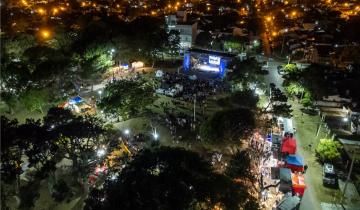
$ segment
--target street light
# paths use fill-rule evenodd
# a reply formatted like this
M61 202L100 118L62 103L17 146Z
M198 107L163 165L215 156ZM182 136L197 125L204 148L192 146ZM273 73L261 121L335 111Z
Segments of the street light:
M130 134L130 130L129 129L125 129L124 132L125 135L129 135Z
M349 118L348 120L348 117L344 117L343 120L344 122L348 122Z
M101 148L97 150L97 156L100 157L104 156L105 154L105 149L103 148Z
M156 129L155 129L152 135L153 135L154 140L156 140L160 137L159 136L157 132Z
M98 93L101 99L101 97L102 91L100 90L99 89Z
M40 32L41 37L44 39L48 39L50 36L50 32L48 30L44 29L43 28Z

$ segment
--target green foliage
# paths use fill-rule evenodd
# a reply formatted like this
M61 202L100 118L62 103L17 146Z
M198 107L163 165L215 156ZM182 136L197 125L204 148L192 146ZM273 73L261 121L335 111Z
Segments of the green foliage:
M244 41L237 37L233 37L229 39L224 41L223 48L224 46L224 50L232 52L240 52L244 51L245 47L244 45L245 45Z
M251 162L252 162L249 151L240 151L242 152L237 152L231 159L229 165L224 173L228 176L233 179L247 179L253 182L254 181L256 180L251 169L252 167Z
M213 142L218 141L237 141L245 137L250 134L252 130L255 126L255 122L254 115L250 110L242 108L235 109L222 111L217 112L201 125L200 130L200 134L204 140Z
M180 34L179 32L175 30L171 30L168 34L168 41L167 46L169 49L171 55L175 55L179 53L180 47Z
M286 91L289 95L298 96L302 94L305 90L305 88L297 82L291 82L288 84L284 86L286 87L284 87Z
M106 145L108 139L104 138L103 137L104 132L102 119L92 116L80 116L74 115L68 110L57 108L50 108L43 120L45 128L50 129L54 140L51 142L57 146L56 153L61 157L68 156L68 158L72 160L73 170L76 173L82 178L86 177L91 170L90 162L94 161L96 158L96 149L101 145Z
M247 89L242 91L237 91L233 93L228 97L224 98L218 100L217 103L222 106L237 108L239 107L243 107L247 108L252 109L256 108L256 106L259 100L259 98L255 93L253 90Z
M4 46L4 48L5 52L1 52L8 54L11 58L16 59L22 59L23 54L25 51L26 50L31 47L36 43L35 38L34 36L28 34L22 33L18 35L10 39L11 38L3 39L2 37L2 43Z
M24 103L24 105L28 111L32 112L37 111L41 113L43 113L43 109L45 105L46 106L49 101L49 93L47 89L37 90L39 89L30 89L21 96L20 100L23 105Z
M200 209L211 209L217 204L222 206L226 209L241 209L250 202L254 204L255 200L247 191L245 186L237 184L224 175L215 173L209 163L204 160L196 153L179 148L163 147L155 147L141 151L128 166L124 168L117 179L106 181L103 190L93 190L86 201L85 210L90 210L117 209L120 205L123 210L132 209L190 209L196 207L203 207ZM102 203L101 198L105 199Z
M297 64L286 64L284 67L284 69L285 73L290 74L298 73L299 71L299 70L296 65Z
M110 48L97 44L98 45L93 45L88 47L85 52L83 56L83 65L86 71L87 75L83 75L89 77L89 75L99 73L103 73L105 70L113 65L111 50Z
M115 115L119 115L126 119L144 110L145 107L153 103L156 98L154 94L154 90L153 86L144 80L140 79L136 80L121 80L110 83L105 87L104 94L99 104L99 107L104 110L105 113Z
M11 93L3 91L1 91L1 100L7 105L8 109L8 113L11 114L13 113L13 110L17 103L17 99L15 95Z
M263 108L263 112L275 114L273 115L277 116L286 117L290 117L292 116L291 112L292 113L291 105L289 105L287 104L288 100L288 97L278 88L276 88L274 84L270 84L270 91L271 89L270 95L270 99L269 104L265 107Z
M310 92L308 91L306 91L303 95L303 97L300 102L304 107L307 107L312 106L313 102L313 98Z
M24 143L18 139L18 120L11 120L1 115L1 139L0 137L1 143L1 181L6 181L7 183L11 183L21 174L22 170L20 166L22 162L21 156L21 152L24 147Z
M340 151L339 151L342 147L340 143L338 141L334 141L330 139L320 139L320 143L317 145L316 152L317 157L323 162L333 162L337 160L341 157Z
M239 59L235 59L232 63L229 64L229 67L232 68L232 72L228 72L227 78L232 85L236 85L239 86L244 89L250 89L250 86L255 84L257 88L259 88L263 87L264 81L264 77L258 73L261 71L261 67L255 58L249 58L241 62Z

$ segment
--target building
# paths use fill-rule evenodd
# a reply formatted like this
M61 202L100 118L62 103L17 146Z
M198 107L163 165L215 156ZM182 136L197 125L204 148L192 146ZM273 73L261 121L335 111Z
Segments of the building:
M191 22L187 21L187 17L186 12L182 12L180 11L175 15L170 15L165 17L165 21L167 25L167 29L168 31L175 30L179 32L180 40L180 45L181 51L183 51L192 47L197 34L197 21L193 22Z

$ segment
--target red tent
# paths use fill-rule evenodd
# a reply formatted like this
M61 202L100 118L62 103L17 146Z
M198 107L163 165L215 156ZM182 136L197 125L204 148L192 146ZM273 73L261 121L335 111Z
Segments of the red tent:
M281 151L282 153L295 154L296 152L297 143L296 145L296 139L292 138L284 138L282 142Z

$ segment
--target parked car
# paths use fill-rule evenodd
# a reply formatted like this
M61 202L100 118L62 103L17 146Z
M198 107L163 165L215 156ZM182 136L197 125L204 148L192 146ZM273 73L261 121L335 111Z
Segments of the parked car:
M285 72L283 66L282 67L281 65L277 67L277 70L279 75L283 75Z
M333 165L328 163L325 163L323 166L323 184L324 186L328 185L333 186L337 186L338 182L338 180L337 176L335 172L335 169Z

